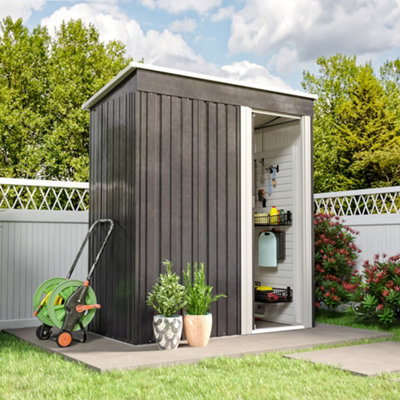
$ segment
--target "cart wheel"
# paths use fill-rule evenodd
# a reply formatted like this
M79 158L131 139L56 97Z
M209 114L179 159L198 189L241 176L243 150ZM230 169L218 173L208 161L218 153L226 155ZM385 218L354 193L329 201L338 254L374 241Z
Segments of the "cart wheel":
M47 325L43 324L43 325L38 326L36 330L36 335L39 340L47 340L50 338L51 332L51 327Z
M48 304L48 314L52 325L62 329L66 313L64 304L67 300L79 287L83 285L83 282L78 280L65 280L55 287L49 297ZM96 309L87 310L87 313L83 314L80 320L83 326L87 326L95 316ZM89 286L86 298L86 304L97 304L96 296L92 288ZM81 329L78 323L77 323L72 331L76 331ZM57 298L63 298L62 304L57 304Z
M59 347L68 347L71 345L72 341L72 336L70 332L65 330L62 330L57 336L57 340L56 340Z
M33 303L33 309L35 312L41 303L59 283L63 282L67 279L63 278L53 278L47 280L41 284L34 294ZM42 323L49 326L54 326L48 314L48 299L43 305L39 312L38 311L37 317Z

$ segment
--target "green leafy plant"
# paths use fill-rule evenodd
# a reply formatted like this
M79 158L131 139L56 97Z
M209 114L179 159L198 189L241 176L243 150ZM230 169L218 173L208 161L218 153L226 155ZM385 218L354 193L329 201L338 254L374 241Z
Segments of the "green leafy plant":
M328 214L319 213L314 215L315 249L315 272L314 270L315 282L316 308L319 308L321 302L332 309L349 300L358 284L352 282L352 277L357 273L352 271L355 264L359 250L354 243L357 233L351 228L343 224L339 217L335 217Z
M166 272L160 275L157 283L153 287L151 292L149 292L147 299L147 304L153 307L158 314L167 317L169 317L178 312L185 304L184 294L185 292L185 287L179 283L180 278L176 273L172 272L172 262L166 259L163 263L166 268Z
M191 264L188 262L186 272L183 272L183 276L185 285L185 303L186 301L185 309L186 313L192 315L203 315L207 314L211 303L216 301L221 298L225 298L227 295L220 294L212 296L213 287L206 284L204 268L204 263L201 263L199 269L196 261L194 265L193 278Z
M352 278L352 283L358 287L354 292L352 300L355 301L352 311L357 315L365 319L374 319L386 325L391 324L400 317L400 254L390 257L376 255L372 265L368 260L364 264L362 273Z

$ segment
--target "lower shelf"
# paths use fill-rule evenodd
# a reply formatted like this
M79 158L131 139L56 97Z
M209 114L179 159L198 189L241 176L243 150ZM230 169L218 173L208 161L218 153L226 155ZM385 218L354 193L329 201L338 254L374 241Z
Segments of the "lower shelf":
M293 298L293 293L292 288L288 287L285 289L272 288L272 290L266 291L262 291L255 289L255 301L263 303L277 303L292 302Z

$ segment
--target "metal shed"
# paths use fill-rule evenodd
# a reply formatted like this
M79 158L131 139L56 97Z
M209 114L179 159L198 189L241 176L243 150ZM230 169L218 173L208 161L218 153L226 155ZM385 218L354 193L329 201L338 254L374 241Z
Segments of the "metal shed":
M161 260L171 259L178 273L190 262L205 262L210 283L218 293L225 293L228 297L213 304L213 336L256 333L262 331L311 327L313 323L312 254L312 122L314 96L298 92L271 90L213 77L136 63L132 63L83 105L90 113L90 221L105 217L115 219L116 229L93 279L93 287L103 308L93 323L92 330L103 335L134 344L143 344L152 341L152 311L144 302L161 270ZM257 196L258 187L265 189L267 208L274 204L291 211L293 224L280 228L286 235L286 257L275 269L257 266L257 238L262 225L254 225L253 212L265 211ZM294 300L289 304L263 304L255 299L254 281L292 290ZM281 165L271 190L266 163Z

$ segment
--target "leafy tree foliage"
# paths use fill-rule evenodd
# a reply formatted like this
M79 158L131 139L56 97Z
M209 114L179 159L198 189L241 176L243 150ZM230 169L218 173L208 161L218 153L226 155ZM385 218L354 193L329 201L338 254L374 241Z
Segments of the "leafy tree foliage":
M322 57L318 59L319 73L315 74L305 71L303 75L303 87L310 92L318 94L319 98L315 105L314 136L315 192L322 192L396 185L400 184L400 136L399 131L400 103L399 99L400 89L400 61L387 62L381 70L381 78L377 78L369 62L363 65L357 64L356 57L349 57L338 54L329 58Z
M98 32L93 25L85 26L81 20L64 22L55 33L54 38L50 36L46 28L38 26L31 33L23 26L21 18L15 22L9 16L0 23L0 176L55 179L66 179L82 181L88 181L89 151L89 114L81 109L81 105L131 61L126 55L124 44L115 41L105 44L100 41Z

